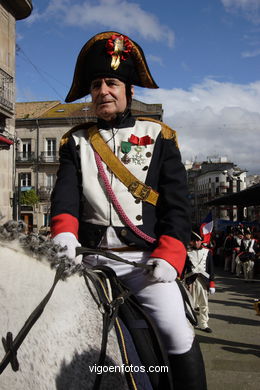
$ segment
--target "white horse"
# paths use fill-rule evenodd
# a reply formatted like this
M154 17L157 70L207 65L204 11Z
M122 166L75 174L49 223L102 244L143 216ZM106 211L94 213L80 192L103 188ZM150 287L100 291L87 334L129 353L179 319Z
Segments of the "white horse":
M0 376L0 390L80 390L93 389L100 349L102 330L102 316L99 311L85 284L84 278L75 273L64 281L59 281L42 315L34 325L18 350L17 356L20 366L18 372L13 372L10 363ZM51 270L47 261L39 261L35 255L28 255L17 242L12 241L8 240L0 241L0 336L5 338L8 331L12 332L14 339L29 316L49 290L54 280L55 272ZM113 329L109 334L105 366L122 366L122 361L115 333ZM123 372L116 371L103 374L101 389L128 389ZM5 354L4 348L0 344L0 363Z

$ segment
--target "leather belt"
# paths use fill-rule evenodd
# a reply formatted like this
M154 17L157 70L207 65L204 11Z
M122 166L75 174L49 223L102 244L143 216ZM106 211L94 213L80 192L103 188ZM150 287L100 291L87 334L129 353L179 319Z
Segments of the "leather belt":
M120 181L127 187L129 192L136 198L149 203L156 206L159 197L159 193L136 178L121 162L115 155L109 147L104 141L102 137L98 131L97 126L93 126L89 128L89 135L90 141L95 151L99 154L101 158Z

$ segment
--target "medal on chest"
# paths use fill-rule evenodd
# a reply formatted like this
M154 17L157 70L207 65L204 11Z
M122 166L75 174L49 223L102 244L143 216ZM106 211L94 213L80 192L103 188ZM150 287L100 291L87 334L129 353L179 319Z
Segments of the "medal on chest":
M130 142L122 141L121 144L121 152L124 154L122 158L121 157L121 161L125 164L128 164L131 160L131 159L128 155L128 154L131 150L132 144Z
M138 137L132 134L128 141L122 141L121 144L121 152L124 154L121 160L124 164L127 164L131 162L137 165L143 165L145 162L145 157L144 155L145 147L154 143L154 140L149 136ZM129 154L132 149L132 147L135 153L131 155L131 157L130 158Z

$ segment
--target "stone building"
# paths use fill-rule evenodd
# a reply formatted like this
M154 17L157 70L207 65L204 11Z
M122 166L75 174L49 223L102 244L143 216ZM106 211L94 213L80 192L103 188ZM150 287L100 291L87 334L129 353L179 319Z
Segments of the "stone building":
M208 161L201 162L187 163L185 165L187 170L189 190L191 199L192 209L192 221L197 224L201 222L209 212L210 208L207 202L224 195L241 191L246 188L246 175L247 171L239 168L233 162L229 162L226 157L219 157L215 158L209 158ZM237 212L237 206L222 205L214 208L214 219L219 219L236 221L238 217Z
M92 108L91 103L82 103L62 104L58 101L47 101L43 102L38 102L16 103L16 133L18 141L16 153L16 170L17 174L16 187L16 196L17 200L14 205L14 214L21 218L27 223L30 230L41 230L48 229L50 213L50 195L55 182L59 161L58 151L61 137L74 126L83 122L96 120ZM155 119L162 120L162 104L147 104L134 99L132 103L132 112L134 116L150 117ZM34 205L21 204L20 200L24 192L34 189L39 198L39 202Z
M15 150L14 146L15 132L14 120L15 108L15 71L16 21L27 18L32 13L32 2L28 0L18 0L6 1L0 0L0 168L0 181L1 185L0 192L0 214L3 218L2 222L12 218L12 208L13 192L15 177L15 169L14 158Z

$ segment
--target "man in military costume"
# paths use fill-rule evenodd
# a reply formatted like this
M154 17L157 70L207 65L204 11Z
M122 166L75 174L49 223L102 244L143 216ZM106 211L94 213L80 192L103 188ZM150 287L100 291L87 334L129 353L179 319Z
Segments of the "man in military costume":
M208 325L209 317L208 294L214 294L215 292L214 272L212 255L210 250L202 246L203 239L200 235L199 228L193 230L191 236L191 241L189 249L187 253L188 255L186 264L185 281L193 298L195 308L198 309L198 328L208 333L212 333L212 329Z
M202 356L192 328L186 318L182 298L175 279L182 272L186 256L186 246L190 237L190 208L187 191L186 174L179 151L175 132L162 122L146 119L135 119L131 114L130 106L133 94L133 85L150 88L158 88L151 75L142 50L139 45L126 36L116 32L105 32L96 35L85 44L78 56L72 86L65 101L70 102L91 94L93 106L98 119L97 124L87 123L74 128L62 138L60 150L60 167L58 171L56 184L52 196L52 235L57 243L67 246L67 255L77 261L81 261L80 257L75 259L75 248L80 245L96 248L103 248L128 260L153 265L153 271L149 274L128 264L124 264L96 255L85 257L83 261L91 265L101 264L111 267L125 284L135 293L138 300L154 319L161 333L173 372L175 389L193 389L202 390L206 389L205 371Z
M240 250L236 258L236 277L240 277L241 272L243 269L244 278L247 279L253 279L254 275L254 269L255 265L256 255L259 250L257 242L252 236L251 231L249 227L248 227L244 229L244 237L241 242L240 249Z

